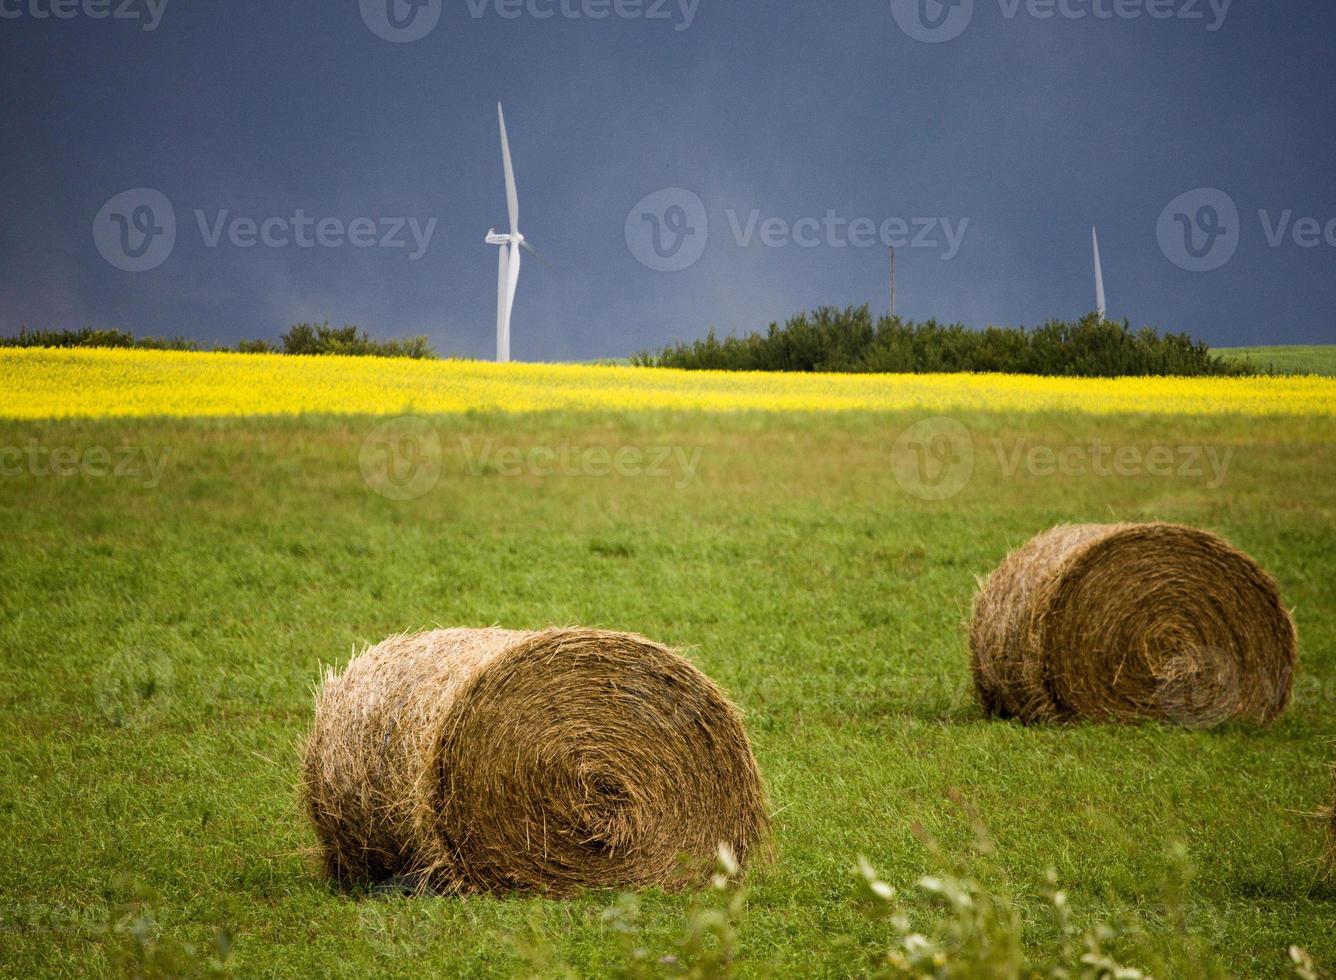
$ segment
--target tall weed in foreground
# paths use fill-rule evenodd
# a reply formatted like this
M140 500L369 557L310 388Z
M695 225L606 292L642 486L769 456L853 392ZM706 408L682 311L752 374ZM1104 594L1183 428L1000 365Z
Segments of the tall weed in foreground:
M603 922L615 937L621 959L616 975L627 980L667 977L695 980L731 976L738 953L739 930L745 916L747 891L740 881L741 869L728 845L720 844L716 870L708 890L696 898L684 920L681 932L670 951L654 955L641 940L639 933L640 908L637 896L625 892L603 912Z
M1122 916L1081 931L1075 924L1067 894L1060 888L1057 871L1050 869L1040 891L1047 920L1043 940L1028 952L1023 941L1025 924L1019 907L1007 891L986 889L972 874L970 865L978 863L1006 881L995 859L998 851L978 813L957 793L948 796L964 811L974 833L973 855L968 859L954 859L920 826L913 829L939 871L921 877L903 894L880 878L868 860L859 858L859 899L869 914L887 923L890 932L888 948L873 955L872 975L885 977L994 978L1046 977L1055 980L1146 980L1151 974L1134 964L1138 934L1134 919Z
M159 978L224 978L232 975L232 935L226 928L215 929L212 947L202 948L192 943L162 938L153 910L160 898L151 887L123 876L114 885L123 897L111 905L106 921L99 926L108 943L110 965L121 976L151 980Z
M884 938L871 948L833 936L831 946L849 959L844 968L850 976L936 980L1154 980L1211 980L1229 975L1191 918L1189 903L1191 872L1185 849L1178 847L1169 852L1159 903L1141 912L1164 925L1171 939L1154 941L1128 909L1082 928L1056 871L1050 869L1035 895L1041 915L1027 918L1007 887L985 887L971 868L977 866L1005 882L991 836L973 808L956 794L950 795L970 820L975 841L969 858L952 858L923 828L914 828L937 870L899 888L882 879L869 860L859 858L851 897L869 918L884 926ZM686 977L698 980L733 977L746 962L743 939L747 894L728 849L721 848L719 867L709 889L694 901L669 949L651 950L639 931L640 907L635 894L622 894L602 915L618 951L617 976L633 980ZM1314 980L1325 975L1307 952L1292 945L1275 965L1301 980Z

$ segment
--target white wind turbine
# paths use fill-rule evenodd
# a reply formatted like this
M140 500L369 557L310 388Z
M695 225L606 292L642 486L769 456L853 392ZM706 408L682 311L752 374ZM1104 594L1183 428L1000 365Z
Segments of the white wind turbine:
M1092 234L1095 274L1097 311L1101 320L1105 319L1106 309L1106 303L1101 258L1096 228L1092 228Z
M503 109L498 102L498 112L509 220L509 233L498 233L493 227L486 237L487 244L499 246L498 301L497 312L497 363L510 362L510 324L521 265L521 249L527 250L541 261L542 257L525 239L519 230L519 205Z

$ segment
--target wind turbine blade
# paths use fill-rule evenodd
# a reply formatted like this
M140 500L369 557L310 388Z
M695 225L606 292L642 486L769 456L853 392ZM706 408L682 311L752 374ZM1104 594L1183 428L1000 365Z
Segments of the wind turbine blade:
M1096 284L1097 311L1102 320L1105 316L1106 308L1105 293L1099 244L1096 229L1092 228L1092 235Z
M503 246L498 249L499 259L497 308L497 363L505 363L509 361L509 346L508 325L509 321L508 298L509 293L508 248Z
M508 360L510 347L510 327L521 264L521 250L513 243L510 249L508 275L505 326L505 342Z
M517 192L504 114L501 104L498 102L498 112L508 208L511 234L518 234L519 226L519 209Z
M521 247L531 254L547 268L555 270L551 263L526 240L521 242Z

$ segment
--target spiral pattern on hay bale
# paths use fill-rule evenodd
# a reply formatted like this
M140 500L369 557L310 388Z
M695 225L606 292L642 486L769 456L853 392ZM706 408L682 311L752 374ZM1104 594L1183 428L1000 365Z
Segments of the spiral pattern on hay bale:
M1298 654L1295 627L1274 582L1252 559L1213 534L1178 524L1063 525L1041 534L1009 555L984 583L976 599L970 633L971 662L976 691L988 715L1033 723L1082 719L1123 723L1155 720L1192 727L1208 727L1236 719L1268 724L1288 706Z
M441 891L525 891L561 895L584 888L660 886L672 890L706 879L724 842L742 864L764 845L768 824L760 776L737 709L712 681L672 650L635 635L586 629L553 629L541 632L453 629L393 637L361 653L338 676L330 671L317 695L314 726L304 751L305 805L322 847L326 872L341 885L392 880Z

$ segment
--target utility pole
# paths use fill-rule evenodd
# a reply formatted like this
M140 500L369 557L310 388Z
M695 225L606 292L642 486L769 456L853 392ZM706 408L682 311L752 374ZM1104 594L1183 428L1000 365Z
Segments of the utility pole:
M896 264L896 250L894 246L890 246L890 313L892 317L896 316L897 309Z

